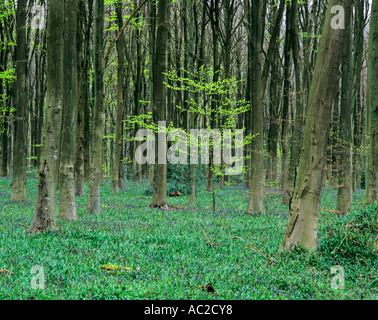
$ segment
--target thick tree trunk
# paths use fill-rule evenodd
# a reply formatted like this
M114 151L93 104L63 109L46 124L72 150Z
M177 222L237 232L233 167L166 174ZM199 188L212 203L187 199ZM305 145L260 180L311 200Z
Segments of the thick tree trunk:
M249 19L249 1L245 1L245 9L247 16L248 30L249 28L248 36L252 51L251 74L251 82L249 90L251 91L251 107L252 135L255 136L251 144L251 160L252 164L250 180L250 191L247 212L249 214L264 213L265 181L264 145L264 127L262 91L263 91L262 80L262 41L264 32L263 23L264 17L263 4L262 0L252 1L252 19Z
M77 62L77 15L79 0L65 0L65 6L64 10L65 14L64 37L64 52L63 61L64 65L63 96L63 114L60 163L59 192L59 218L70 220L77 220L75 198L75 183L74 170L76 142L77 110L78 99L77 92L78 83Z
M56 229L55 208L56 210L56 192L58 184L59 157L60 151L60 139L62 123L63 93L63 35L64 13L64 2L59 0L48 0L49 12L49 21L47 29L47 88L46 103L42 141L41 163L38 180L38 189L36 205L32 221L27 233L31 234Z
M368 181L366 197L366 203L372 203L378 200L378 195L378 0L373 0L372 3L370 28L369 33L368 62L368 74L367 109L369 114L368 133L370 137L370 141L368 169Z
M326 156L326 151L331 115L333 94L337 82L341 55L345 30L331 28L331 21L332 17L331 8L336 5L342 5L347 13L351 10L352 0L331 0L328 7L313 77L310 90L307 111L305 131L293 196L290 205L290 214L285 236L280 249L292 249L295 245L300 245L307 249L316 249L318 241L318 219L320 207L320 200Z

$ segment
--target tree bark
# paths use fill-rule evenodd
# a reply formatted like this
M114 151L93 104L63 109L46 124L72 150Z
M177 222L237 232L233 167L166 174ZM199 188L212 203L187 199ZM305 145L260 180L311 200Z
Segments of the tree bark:
M153 75L153 87L152 106L153 122L157 125L159 121L165 121L166 117L165 113L166 109L166 102L164 81L165 77L163 73L166 72L166 58L168 33L169 11L169 0L160 0L158 4L157 22L156 41L153 64L154 68ZM155 139L155 151L156 149L153 179L153 193L151 203L151 207L163 207L168 205L166 190L167 172L167 163L159 163L159 152L163 153L166 150L159 150L158 139ZM164 158L166 159L166 154L164 154ZM163 134L167 134L164 131Z
M59 193L59 218L70 220L77 220L75 198L75 182L74 171L76 140L77 114L78 97L77 92L78 83L77 56L77 15L79 0L65 0L65 6L64 11L65 15L64 34L64 50L63 61L64 65L63 96L63 113L60 162Z
M366 201L368 204L377 201L378 197L378 0L373 0L372 2L370 26L369 31L368 63L368 74L367 109L369 114L368 133L370 137L370 146L368 156L369 156L368 169L368 180L366 196Z
M38 189L36 205L32 221L27 233L32 234L56 229L56 221L55 217L56 203L56 192L58 184L59 157L60 151L60 141L62 122L63 94L63 35L64 13L64 2L60 0L48 0L49 12L49 22L47 28L47 87L45 108L44 125L42 139L42 148L39 174L38 179Z
M83 83L87 80L84 78L86 75L84 67L84 26L85 8L85 4L84 0L80 0L79 5L78 21L77 40L77 72L78 76L77 89L78 108L77 113L76 144L75 157L75 196L84 196L84 136L83 132L84 130L83 126L84 118L83 120L84 112L84 93L85 87Z
M89 190L87 209L88 214L97 214L101 212L100 201L100 186L102 182L102 158L104 111L104 81L103 77L104 73L104 65L103 61L104 55L103 39L104 21L104 0L95 0L95 16L94 39L94 61L95 83L95 101L93 111L92 151L90 171Z
M27 62L26 33L26 18L27 0L19 0L17 4L16 15L16 21L17 25L16 30L17 43L16 52L16 74L17 78L16 85L16 94L15 98L16 102L16 108L14 124L13 157L13 168L12 191L11 200L18 201L26 201L26 167L27 145L26 127L27 123L27 89L26 84Z
M298 18L298 1L293 1L291 5L290 14L290 38L294 65L295 83L295 114L292 121L295 126L292 132L289 166L287 172L287 180L285 193L288 195L293 195L295 174L299 159L302 141L302 132L304 125L303 91L300 60L299 43L299 38L297 22Z
M352 72L352 9L348 12L345 12L345 36L342 59L341 71L342 75L341 92L340 123L340 141L343 147L339 152L337 163L339 167L337 205L336 210L344 214L349 213L352 200L352 147L352 112L353 102L352 97L353 87L352 89L353 80L351 76Z
M189 58L188 65L189 77L189 81L193 80L194 66L194 35L195 37L194 30L194 13L193 0L187 0L187 7L189 15L189 35L188 50ZM196 164L189 164L189 205L190 207L194 206L195 198L195 176ZM188 134L190 131L190 129L194 129L194 115L191 111L189 115L189 119ZM192 87L190 84L189 91L189 102L195 97L192 93Z
M281 177L280 184L282 195L281 203L289 204L289 199L293 195L289 193L287 185L288 179L288 163L289 147L288 143L289 127L290 101L290 91L291 83L290 79L291 73L291 45L290 20L291 4L287 4L286 23L286 29L284 49L284 69L283 73L284 77L283 92L283 97L282 118L283 120L281 130L281 146L282 150L281 165Z
M264 144L264 128L262 90L263 92L262 81L262 47L264 30L263 25L264 18L263 1L261 0L252 1L251 20L249 17L249 1L245 0L245 11L247 15L248 31L248 36L252 51L251 52L252 57L251 68L251 81L249 90L251 91L251 108L252 134L254 137L251 144L251 160L252 164L250 180L250 191L247 211L246 214L258 214L264 212L265 180Z
M119 179L120 175L121 159L122 133L123 104L123 88L125 68L125 59L124 61L125 53L125 44L123 32L117 40L118 67L118 89L116 119L115 139L114 146L115 151L114 156L112 172L112 194L119 194ZM121 29L123 25L122 10L122 1L118 1L116 6L117 24L119 29Z
M337 80L345 31L341 29L332 29L331 24L332 15L331 8L336 5L341 5L348 13L352 4L352 0L331 0L328 6L313 77L310 90L307 110L306 123L301 155L292 199L290 205L290 214L285 236L280 249L291 249L298 244L309 250L317 248L318 240L318 221L322 183L326 157L326 150L330 123L333 95Z

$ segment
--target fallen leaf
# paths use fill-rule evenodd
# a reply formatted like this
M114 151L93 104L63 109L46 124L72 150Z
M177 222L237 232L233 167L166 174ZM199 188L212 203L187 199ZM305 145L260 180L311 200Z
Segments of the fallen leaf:
M0 274L3 273L4 273L15 274L7 269L2 269L1 271L0 269Z

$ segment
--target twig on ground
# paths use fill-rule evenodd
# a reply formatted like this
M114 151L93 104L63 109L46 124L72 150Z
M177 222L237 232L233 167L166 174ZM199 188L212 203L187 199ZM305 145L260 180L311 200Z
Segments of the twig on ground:
M205 231L203 230L202 230L204 233L206 237L207 243L209 243L211 246L214 251L213 243L214 245L214 243L209 240Z
M18 223L19 225L25 228L29 228L29 226L24 225L20 223Z
M275 259L267 257L266 255L259 251L251 247L245 247L243 248L249 249L255 252L260 254L261 255L271 263L276 262L278 262Z

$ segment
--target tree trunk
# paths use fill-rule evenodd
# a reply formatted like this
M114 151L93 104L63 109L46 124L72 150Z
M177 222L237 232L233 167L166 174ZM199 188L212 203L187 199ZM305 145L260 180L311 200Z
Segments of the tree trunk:
M114 156L112 172L112 194L119 194L119 183L121 159L122 133L123 103L123 90L125 62L124 58L125 56L125 44L123 32L117 40L118 66L118 89L116 119L115 139L114 146L115 151ZM123 25L122 10L122 1L118 1L116 8L117 19L118 29L121 29Z
M368 63L368 75L367 105L367 109L369 114L368 133L370 137L370 146L368 156L369 156L368 169L368 180L366 196L366 203L372 203L378 200L378 195L378 0L373 0L372 3L370 26L369 32Z
M193 0L187 0L187 7L189 15L189 38L188 47L189 59L188 64L189 78L190 82L193 78L194 68L194 35L195 37L194 30L194 17L193 13L194 9L193 4ZM196 164L189 164L189 206L192 207L194 206L195 198L195 176ZM190 129L194 129L194 115L191 111L189 115L189 119L188 134L190 131ZM193 97L192 91L192 87L190 84L189 91L189 101L192 101Z
M219 79L219 51L218 47L219 29L219 0L213 0L209 9L212 28L212 32L213 38L212 37L213 47L213 77L212 82L217 83ZM209 152L209 158L207 182L207 192L214 192L214 158L213 147L210 141ZM219 95L215 93L211 97L211 106L209 118L209 122L211 129L216 129L217 124L219 99Z
M341 29L332 29L331 24L332 15L331 8L336 5L342 5L347 13L351 10L352 0L331 0L328 6L325 22L321 39L308 101L305 131L293 196L290 205L290 214L285 236L280 249L291 249L298 244L309 250L317 248L318 240L318 221L322 183L326 157L326 151L330 122L334 89L337 83L341 55L345 31Z
M294 64L295 82L295 114L292 122L296 125L293 129L291 142L289 166L288 165L287 175L286 194L292 195L294 188L294 184L295 174L299 159L302 141L302 131L304 124L303 92L300 61L299 44L299 39L297 23L298 17L298 1L293 1L291 5L290 14L290 38L293 56L292 54Z
M265 178L264 147L264 128L262 90L263 90L261 78L262 78L262 46L264 30L263 25L264 17L263 4L262 0L252 1L252 19L249 19L249 1L245 1L245 10L247 15L248 31L248 36L252 51L251 74L251 82L249 90L251 91L251 108L252 134L254 137L251 144L251 160L252 164L250 182L250 191L247 212L247 214L256 214L264 212Z
M352 105L353 80L351 76L352 72L352 10L344 13L346 14L345 18L345 38L344 42L341 68L342 76L341 93L340 124L339 137L343 148L339 149L338 159L337 163L339 167L338 184L337 206L336 210L344 214L349 212L352 199L352 146Z
M153 121L156 125L160 121L165 121L166 117L165 113L166 109L166 102L164 81L165 77L163 73L166 72L166 57L168 33L169 11L169 0L160 0L158 6L156 40L156 47L154 53L154 57L153 64L154 68L153 75L153 88L152 107ZM155 157L155 161L153 177L153 193L151 203L151 207L160 207L168 205L166 190L167 173L166 154L166 146L163 146L163 150L159 150L158 139L155 139L155 148L156 152ZM162 153L166 163L159 163L159 152ZM162 134L166 134L165 130Z
M80 0L79 7L78 21L77 40L77 53L78 57L77 62L78 77L77 88L78 103L77 118L76 139L75 162L75 196L84 196L84 153L83 147L84 143L83 126L84 104L83 95L85 88L83 84L86 79L84 78L86 74L84 71L84 45L83 47L84 39L83 34L84 26L85 8L85 4L84 0Z
M289 127L290 101L290 88L291 84L290 80L291 72L291 44L290 37L291 39L290 28L290 11L291 5L289 4L287 5L286 22L286 29L284 49L284 69L283 73L284 77L283 92L283 96L282 119L283 119L281 131L281 146L282 150L281 165L281 176L280 185L282 194L282 198L281 202L287 204L289 203L289 199L293 195L289 193L287 186L288 178L287 180L288 172L288 163L289 147L288 143Z
M77 62L77 15L79 0L65 0L65 7L64 11L65 15L64 34L64 52L63 61L64 65L63 100L63 115L61 145L60 167L59 188L59 218L70 220L77 220L75 198L75 185L74 168L76 143L77 109L78 99L77 92L78 83Z
M83 84L83 146L84 168L84 181L89 183L90 169L90 159L91 155L90 150L90 141L91 137L90 130L90 103L89 80L90 58L91 52L90 48L91 40L91 35L90 33L92 24L93 4L93 0L89 0L88 3L88 12L86 13L85 26L85 46L84 65L82 70L84 79Z
M95 16L94 39L94 56L95 90L95 101L93 111L92 151L90 171L89 190L87 209L88 214L97 214L101 212L100 201L100 186L102 182L102 158L104 111L104 82L103 78L104 72L104 66L103 62L104 54L103 48L104 12L104 0L95 0Z
M16 108L14 124L13 157L13 168L12 191L11 200L18 201L26 201L26 167L27 145L26 127L27 123L27 90L26 83L27 61L26 34L26 18L27 0L19 0L17 4L16 15L16 20L17 24L16 31L17 42L16 53L16 74L17 78L16 85L16 94L15 98L16 102Z
M46 102L42 140L41 164L38 179L38 189L36 205L32 221L27 233L31 234L56 229L55 209L56 207L56 192L58 184L59 157L60 151L60 139L62 123L63 93L63 35L64 13L64 2L59 0L48 0L49 12L49 21L47 29L47 87Z

